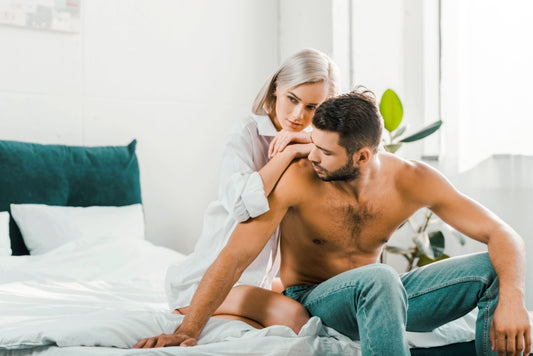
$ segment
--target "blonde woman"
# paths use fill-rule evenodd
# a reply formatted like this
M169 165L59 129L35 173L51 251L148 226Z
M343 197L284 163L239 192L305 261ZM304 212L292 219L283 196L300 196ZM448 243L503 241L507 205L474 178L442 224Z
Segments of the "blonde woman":
M293 159L307 156L310 150L309 133L304 131L310 124L315 110L324 100L338 93L337 67L328 56L314 49L305 49L288 58L268 80L258 94L253 104L252 114L235 125L229 134L224 149L218 200L209 205L204 218L204 228L192 254L182 263L169 268L167 273L166 288L169 305L177 314L186 314L188 306L204 273L224 247L237 224L269 211L267 198L278 180ZM308 313L298 302L270 290L279 267L278 234L277 229L259 256L244 272L223 305L217 311L214 316L243 320L256 327L261 327L278 324L287 325L297 332L308 319ZM141 340L136 347L154 347L157 341L159 337ZM274 289L280 291L284 288L278 282Z

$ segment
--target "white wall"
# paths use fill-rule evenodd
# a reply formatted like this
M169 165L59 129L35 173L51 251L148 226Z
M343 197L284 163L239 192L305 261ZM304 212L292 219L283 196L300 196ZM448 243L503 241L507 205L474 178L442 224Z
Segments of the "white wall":
M351 59L352 53L350 29L351 24L350 13L350 0L281 0L279 4L279 47L280 61L303 48L314 48L320 50L329 55L339 67L340 79L340 91L348 91L352 86L351 70L352 66Z
M201 230L203 214L208 202L216 198L220 159L224 136L231 124L249 112L252 100L265 79L278 66L277 4L269 0L181 1L161 0L90 0L82 3L82 26L79 34L40 31L0 26L0 139L83 145L122 145L137 137L143 199L145 206L148 238L155 243L171 247L186 253L191 251Z
M355 85L363 85L374 91L379 101L385 89L392 88L399 96L403 105L404 113L402 125L408 125L407 134L417 131L426 125L439 119L438 98L438 56L435 52L435 46L438 46L438 33L435 28L438 24L438 9L436 0L420 0L377 0L371 1L353 0L352 12L353 16L353 68ZM439 137L435 135L425 140L405 145L397 152L406 158L419 159L423 155L438 155Z

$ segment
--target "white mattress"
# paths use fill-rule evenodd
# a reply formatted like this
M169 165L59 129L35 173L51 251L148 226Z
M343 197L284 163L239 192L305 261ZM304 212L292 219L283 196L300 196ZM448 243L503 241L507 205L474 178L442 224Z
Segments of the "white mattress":
M123 355L130 354L175 355L189 354L200 355L282 355L360 355L359 343L352 341L330 328L323 326L318 318L311 318L298 335L285 326L275 326L259 330L241 322L211 318L199 339L199 346L188 348L173 347L153 350L134 350L130 348L140 339L174 331L181 321L182 316L171 314L166 303L163 284L166 268L185 257L172 250L155 246L144 240L115 239L111 240L75 241L40 256L0 257L0 355ZM429 333L409 333L411 345L425 347L472 340L474 316L469 316Z

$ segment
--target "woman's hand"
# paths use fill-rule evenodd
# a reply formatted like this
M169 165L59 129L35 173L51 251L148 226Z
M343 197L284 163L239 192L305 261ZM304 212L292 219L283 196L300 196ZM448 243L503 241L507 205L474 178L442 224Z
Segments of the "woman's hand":
M278 153L284 150L286 146L292 142L297 143L311 143L311 138L309 132L294 132L283 130L281 130L275 137L270 144L269 148L268 157L271 158Z
M309 154L313 148L315 146L311 143L300 143L296 144L292 144L288 145L285 149L285 151L289 151L292 155L293 159L302 158L306 158Z

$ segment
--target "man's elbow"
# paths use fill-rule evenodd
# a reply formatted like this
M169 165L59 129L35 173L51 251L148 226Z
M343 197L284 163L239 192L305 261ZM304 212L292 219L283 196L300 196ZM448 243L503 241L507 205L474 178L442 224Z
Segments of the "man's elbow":
M495 239L507 243L511 243L521 250L525 250L525 243L522 237L511 227L506 223L501 221L493 227L490 231L487 238L489 243L494 241Z

